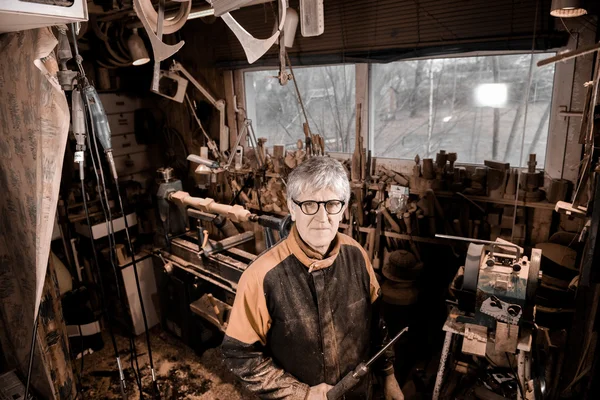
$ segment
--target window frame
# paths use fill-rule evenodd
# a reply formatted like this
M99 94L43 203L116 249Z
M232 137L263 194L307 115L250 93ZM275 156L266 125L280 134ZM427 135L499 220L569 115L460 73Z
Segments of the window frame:
M235 71L238 72L237 79L240 81L243 88L243 96L237 96L243 98L244 106L248 118L253 121L253 127L256 129L255 121L257 120L255 110L255 106L249 107L246 86L245 77L247 72L252 72L274 70L278 70L279 66L275 66L271 67L253 67L245 68ZM330 64L308 65L293 67L296 70L307 68L337 66L355 66L355 75L356 73L356 63L347 63L345 64ZM244 141L240 144L244 147L244 151L246 151L247 145L247 141ZM326 151L329 154L349 154L351 153L333 152ZM285 85L295 85L291 80ZM273 80L277 80L277 76L273 75ZM304 139L304 135L297 138L300 139ZM363 114L363 121L366 119L365 114ZM272 146L272 144L267 143L267 147ZM356 106L356 99L355 101L355 108ZM356 74L354 79L356 80ZM295 89L293 89L295 93Z
M400 61L411 61L450 58L483 57L488 56L519 55L528 55L532 52L514 51L483 51L479 52L475 52L439 55L434 57L404 59ZM555 69L551 103L551 110L548 127L548 139L545 157L545 164L548 162L550 153L549 148L551 147L550 138L553 119L552 117L554 108L557 80L557 72ZM415 162L411 159L377 156L373 155L379 160L386 160L386 163L390 163L404 169L409 163L411 169ZM373 145L374 137L371 133L374 132L374 109L369 109L369 137L364 139L369 141L370 151L374 149ZM483 159L481 163L466 163L460 161L460 153L457 154L459 158L455 165L470 166L476 167L484 165ZM511 167L520 168L527 167L528 154L523 153L522 166L511 165ZM368 64L369 68L368 76L361 76L361 79L367 79L369 88L371 87L371 70L372 64ZM537 51L534 53L558 52L564 49L548 49L550 50ZM369 90L369 103L374 105L374 93ZM545 170L545 166L537 169L541 170ZM534 63L533 68L537 68Z
M570 60L566 62L556 64L555 68L545 161L544 170L548 179L567 179L573 182L577 179L578 166L581 158L581 147L574 136L579 124L580 118L559 117L559 112L566 107L567 111L584 101L575 97L579 93L573 88L577 80L587 81L590 75L586 77L586 73L592 69L592 63L583 67L576 65L576 60ZM368 151L374 149L374 120L370 106L373 102L374 93L370 90L372 63L354 63L355 70L356 104L362 103L362 122L360 132ZM406 159L382 157L375 157L379 165L385 165L410 174L415 161ZM561 52L574 49L589 42L595 42L592 34L584 32L571 37L566 47L536 52ZM444 58L453 58L483 56L519 54L528 54L521 51L482 51L423 58L421 59ZM272 69L263 67L251 67L235 71L238 79L242 79L241 85L244 89L242 95L244 106L248 111L248 100L245 92L245 84L243 80L246 72ZM352 153L329 152L334 158L347 159L351 158ZM512 167L525 167L528 154L523 154L522 165ZM460 163L460 159L457 165L470 165L479 166L483 164ZM415 58L402 61L408 61L419 60ZM324 64L323 66L340 64ZM538 68L535 64L532 68ZM252 119L249 112L248 117Z

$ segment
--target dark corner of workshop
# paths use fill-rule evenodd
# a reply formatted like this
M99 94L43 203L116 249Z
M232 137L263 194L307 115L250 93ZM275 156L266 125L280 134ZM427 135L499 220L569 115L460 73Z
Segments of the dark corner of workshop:
M391 400L600 400L600 206L593 200L600 200L600 1L589 0L0 0L0 400L184 399Z

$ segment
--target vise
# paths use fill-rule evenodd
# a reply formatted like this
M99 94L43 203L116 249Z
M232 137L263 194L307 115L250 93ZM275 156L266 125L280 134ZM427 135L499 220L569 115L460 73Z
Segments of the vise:
M446 239L471 242L468 247L464 268L460 268L450 287L450 292L455 299L448 302L451 306L443 329L446 334L433 395L433 400L438 400L444 391L443 387L447 372L446 362L456 336L462 336L462 352L470 356L484 357L511 364L509 356L516 359L517 368L516 379L518 383L518 398L529 398L535 389L530 382L531 373L532 329L534 324L536 291L541 280L540 266L542 253L540 249L532 249L530 257L525 256L523 248L498 238L495 242L444 235L435 235Z

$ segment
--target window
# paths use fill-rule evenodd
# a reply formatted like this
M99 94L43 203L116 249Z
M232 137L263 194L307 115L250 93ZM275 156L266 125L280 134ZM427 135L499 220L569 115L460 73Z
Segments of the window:
M524 119L526 124L523 154L525 160L530 153L537 153L538 167L544 166L555 67L536 68L535 62L553 55L548 53L533 55L532 79L529 92L527 113L524 100L527 93L531 55L527 54L435 59L372 65L370 81L373 155L383 157L412 159L418 154L423 158L434 158L439 149L458 153L458 162L480 164L487 159L503 161L515 166L519 164Z
M324 138L326 151L339 152L352 152L354 148L355 124L355 70L354 65L295 68L294 73L308 116L309 123L313 134L320 134ZM268 71L250 71L245 73L246 102L248 117L252 120L257 137L267 138L267 146L284 145L289 149L295 148L298 139L304 140L304 133L303 129L304 117L296 95L293 81L288 82L286 86L281 86L276 78L278 70Z

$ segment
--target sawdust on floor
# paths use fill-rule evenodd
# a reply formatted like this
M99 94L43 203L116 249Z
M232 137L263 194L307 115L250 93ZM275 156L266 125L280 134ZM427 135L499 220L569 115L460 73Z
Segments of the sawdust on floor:
M193 400L220 400L257 399L254 395L245 390L224 365L218 348L210 348L200 356L186 346L177 338L155 326L151 331L151 347L161 400L170 400L188 399ZM81 375L82 399L121 399L119 377L114 351L109 337L104 335L104 349L84 357L83 373ZM122 336L116 337L127 386L126 393L128 399L137 399L141 398L131 361L129 339ZM135 339L144 398L153 398L152 376L149 366L149 358L144 334ZM74 362L77 373L81 369L80 359Z

